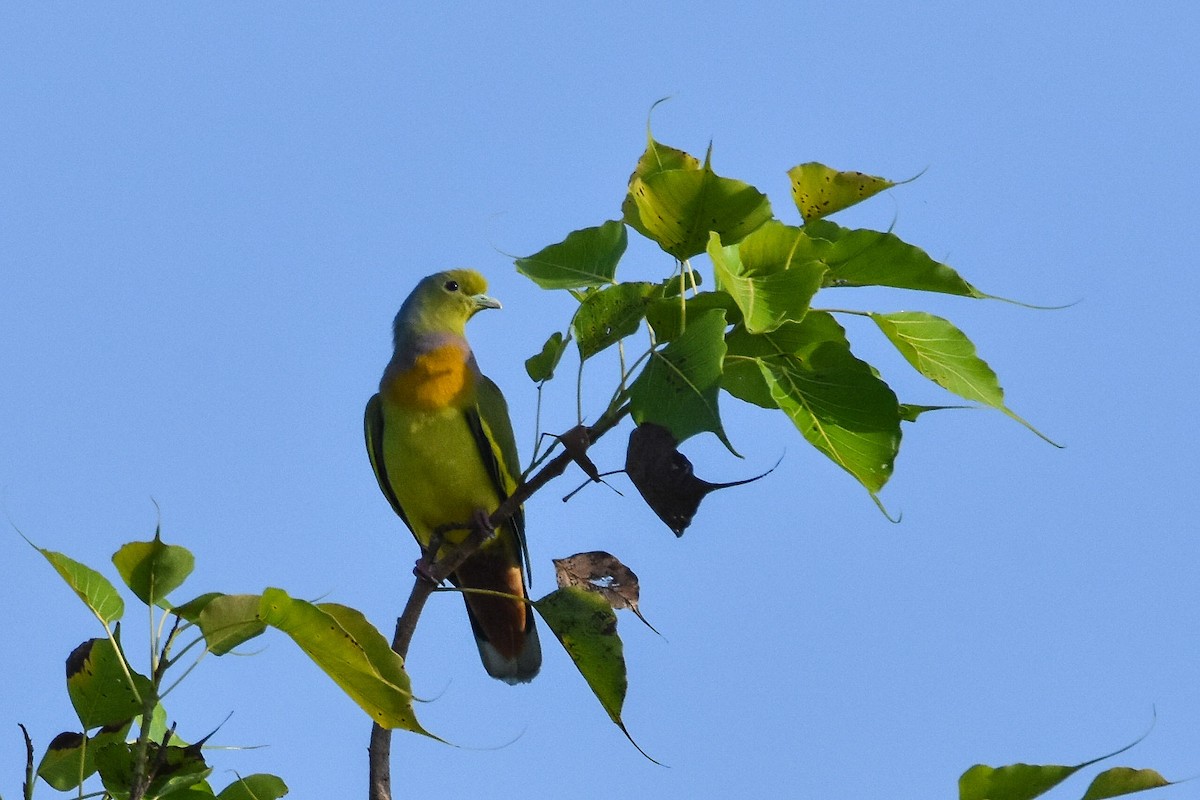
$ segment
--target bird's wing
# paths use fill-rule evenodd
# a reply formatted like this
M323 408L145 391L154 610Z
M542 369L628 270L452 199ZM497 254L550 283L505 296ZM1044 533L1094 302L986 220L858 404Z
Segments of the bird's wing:
M508 498L519 485L520 471L519 456L505 398L497 385L485 376L481 375L477 385L476 405L467 409L467 420L480 454L498 492L502 498ZM518 508L511 519L513 529L520 544L522 561L529 579L529 560L525 536L525 522L523 508Z
M384 431L384 420L379 393L371 397L366 406L364 417L364 431L366 445L371 465L380 488L397 514L412 532L413 528L395 494L387 474L383 449Z

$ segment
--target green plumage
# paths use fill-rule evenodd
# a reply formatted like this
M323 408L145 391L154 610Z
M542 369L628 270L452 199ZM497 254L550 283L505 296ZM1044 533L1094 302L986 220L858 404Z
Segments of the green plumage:
M519 459L505 400L497 385L480 373L465 337L465 322L479 310L500 306L484 294L486 283L476 272L456 269L421 280L401 309L394 324L395 350L380 382L380 391L367 404L364 424L368 453L381 490L423 547L427 547L434 531L445 525L468 525L479 513L491 513L517 486ZM467 593L465 597L470 619L485 668L495 677L511 682L529 681L540 667L540 650L531 609L523 602ZM524 566L526 562L523 509L510 519L450 578L457 585L526 596ZM445 534L450 543L463 540L465 529Z

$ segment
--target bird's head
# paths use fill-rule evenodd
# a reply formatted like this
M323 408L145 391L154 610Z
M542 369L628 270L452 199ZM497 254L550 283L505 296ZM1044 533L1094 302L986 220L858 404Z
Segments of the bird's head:
M466 269L454 269L428 276L420 281L403 304L395 319L394 332L397 341L408 336L422 336L432 334L464 335L466 322L477 312L489 308L501 308L500 302L488 296L486 279L477 271Z

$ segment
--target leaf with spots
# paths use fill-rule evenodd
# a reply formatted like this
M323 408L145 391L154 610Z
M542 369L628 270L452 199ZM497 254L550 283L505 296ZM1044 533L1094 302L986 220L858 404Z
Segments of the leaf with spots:
M533 603L535 608L563 646L610 718L645 757L650 758L632 739L621 718L627 687L627 676L622 642L617 633L617 617L609 603L597 594L575 586L558 589Z
M151 605L164 603L167 595L182 584L194 569L194 558L191 552L184 547L163 543L157 529L154 539L147 542L133 542L125 544L113 555L112 560L125 583L144 604Z
M824 217L849 207L895 185L892 181L855 171L847 172L839 171L816 162L808 162L794 167L787 172L791 180L792 196L803 218L806 222Z
M632 178L623 208L625 222L680 261L704 252L711 232L717 232L726 243L736 243L772 217L769 201L761 192L744 182L715 175L707 158L701 169L670 169Z
M572 586L596 593L605 599L614 610L629 609L648 627L658 633L643 616L638 607L640 589L636 574L613 555L604 551L590 551L559 559L553 559L557 583L561 589Z
M154 695L153 685L147 678L135 672L127 671L127 666L111 639L95 638L84 642L72 651L66 662L66 678L68 695L80 721L85 729L126 724L141 712L144 699Z
M649 134L646 149L640 157L629 180L630 185L637 178L646 178L661 172L672 170L686 170L697 171L703 169L700 160L685 151L658 142Z
M871 313L870 317L904 357L918 372L944 388L966 399L982 403L999 410L1048 442L1053 443L1005 405L1003 391L995 373L986 362L977 355L975 346L963 332L947 320L924 312L898 312L894 313Z
M516 259L516 269L545 289L577 289L614 283L615 270L627 246L627 231L620 221L607 221L601 225L573 231L561 242L547 247L530 256Z
M738 244L724 247L717 233L711 235L708 251L718 283L734 299L741 311L745 326L752 334L769 332L788 322L799 322L807 312L811 299L821 286L826 267L819 261L811 261L800 264L792 264L790 253L778 253L767 250L797 240L797 236L784 230L785 226L765 225ZM759 260L764 253L770 253L771 262ZM771 240L766 247L755 238Z
M283 590L272 588L263 592L259 615L265 623L288 634L307 655L381 727L399 728L434 737L419 724L413 711L411 687L400 656L391 650L385 638L356 610L333 604L317 605L289 597Z
M654 284L642 282L632 282L619 284L589 294L581 304L572 324L572 331L580 353L580 360L586 360L625 337L635 333L644 318L650 298L659 289Z
M806 251L824 261L829 267L824 285L838 287L875 285L977 298L989 297L965 280L952 268L931 258L925 251L905 242L894 234L866 229L848 229L824 220L817 220L803 226L808 241L803 244Z
M688 321L686 330L664 347L652 352L649 362L630 388L631 413L635 423L653 422L669 430L678 443L702 431L714 432L732 453L736 453L726 436L719 416L718 403L722 365L726 347L724 339L725 315L722 310L710 310Z

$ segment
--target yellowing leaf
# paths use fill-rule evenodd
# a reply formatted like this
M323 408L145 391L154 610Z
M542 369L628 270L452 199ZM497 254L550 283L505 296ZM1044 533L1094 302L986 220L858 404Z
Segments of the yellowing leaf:
M809 307L810 300L821 286L826 267L817 261L794 266L785 260L774 271L755 270L744 262L740 252L759 232L748 236L740 245L724 247L717 233L711 234L708 251L719 285L729 293L740 308L746 329L752 333L770 332L787 322L797 322L802 320Z
M400 657L391 650L383 636L355 610L326 603L323 607L289 597L283 590L271 588L263 593L259 612L263 621L289 635L303 651L381 727L400 728L431 736L417 721L412 706L412 692Z
M1003 392L995 373L985 361L977 356L975 346L964 333L947 320L924 312L899 312L890 314L874 313L870 315L880 329L917 371L942 387L966 399L982 403L999 410L1048 442L1055 444L1006 406Z
M33 546L41 553L76 594L105 624L114 622L123 616L124 602L113 585L97 571L60 553Z
M695 168L691 160L671 163L683 163L685 168L636 171L630 181L628 194L622 208L625 222L645 236L657 242L661 248L678 259L684 260L705 251L710 232L717 232L727 244L736 243L772 217L769 200L748 183L715 175L707 159L703 167Z
M791 180L793 198L804 220L808 221L820 218L844 209L895 185L892 181L858 172L846 172L838 171L817 162L809 162L792 168L787 172Z
M216 655L224 655L246 641L263 633L266 626L259 614L261 596L248 594L238 595L227 595L221 594L207 600L196 616L196 620L205 638L208 649Z

